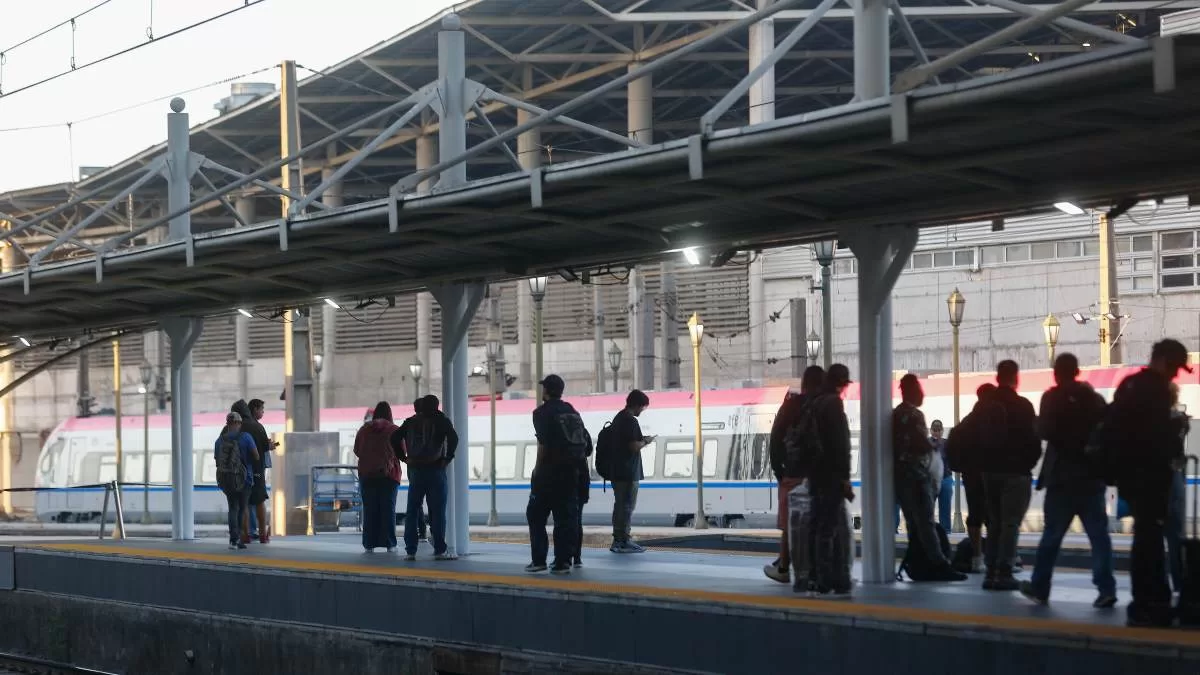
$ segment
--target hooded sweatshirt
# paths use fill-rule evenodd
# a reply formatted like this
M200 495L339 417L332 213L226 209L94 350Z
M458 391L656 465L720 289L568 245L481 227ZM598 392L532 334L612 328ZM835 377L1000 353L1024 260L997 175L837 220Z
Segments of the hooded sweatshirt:
M243 399L240 399L230 407L232 412L238 413L242 419L242 431L250 435L253 440L258 451L259 459L253 463L253 474L263 475L264 471L264 459L267 453L271 451L271 445L270 438L262 424L254 417L247 402Z
M386 419L375 419L369 424L363 425L357 433L353 450L358 460L358 471L360 479L387 478L396 483L401 481L401 472L398 454L393 439L399 439L398 428L393 422Z

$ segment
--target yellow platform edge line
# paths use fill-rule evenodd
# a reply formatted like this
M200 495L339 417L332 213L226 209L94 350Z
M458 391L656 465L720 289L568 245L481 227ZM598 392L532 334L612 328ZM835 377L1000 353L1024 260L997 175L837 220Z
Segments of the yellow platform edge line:
M706 603L729 604L765 609L799 609L823 614L884 621L934 624L961 629L984 629L1038 634L1042 637L1101 638L1177 647L1200 647L1200 632L1087 624L1060 620L960 613L942 610L869 604L856 599L848 602L781 596L771 596L691 589L677 589L586 581L390 566L380 566L352 563L277 559L245 555L176 551L79 543L49 543L45 544L22 544L19 548L189 562L201 562L240 566L367 576L401 578L574 592L585 592L626 597L635 596Z

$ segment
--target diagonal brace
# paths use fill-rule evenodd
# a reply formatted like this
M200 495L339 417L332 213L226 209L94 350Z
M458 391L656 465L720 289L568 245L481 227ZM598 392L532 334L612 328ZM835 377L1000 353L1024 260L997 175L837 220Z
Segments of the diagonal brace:
M918 62L922 65L928 65L930 62L928 56L916 35L907 17L904 13L899 0L890 0L890 4L891 12L896 19L901 31L910 47L916 55ZM931 78L935 85L941 85L940 79L935 75Z
M471 105L476 114L485 124L494 136L499 135L498 131L487 115L483 107L476 101ZM525 167L522 166L518 157L512 150L506 142L501 147L517 171L525 171Z
M645 147L645 144L639 141L566 116L559 116L557 120L563 124L617 143L633 148ZM537 115L547 115L548 111L535 105L500 93L487 88L480 99L487 101L495 101Z
M1115 43L1138 44L1144 42L1142 39L1117 32L1106 28L1068 17L1060 17L1052 22L1060 27L1086 34ZM991 5L1030 17L1038 15L1038 10L1013 0L978 0L986 4Z

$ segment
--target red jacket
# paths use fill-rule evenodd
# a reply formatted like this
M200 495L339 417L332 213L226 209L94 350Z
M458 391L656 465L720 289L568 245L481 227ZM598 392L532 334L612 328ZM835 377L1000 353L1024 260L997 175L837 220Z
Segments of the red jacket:
M360 479L386 477L397 483L401 482L401 467L392 440L398 430L397 426L388 420L377 419L359 429L355 439L354 452L358 459L358 471Z

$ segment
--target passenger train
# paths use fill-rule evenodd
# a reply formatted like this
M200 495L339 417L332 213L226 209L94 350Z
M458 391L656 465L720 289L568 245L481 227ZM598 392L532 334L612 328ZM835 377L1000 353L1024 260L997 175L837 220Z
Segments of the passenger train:
M706 513L713 524L720 527L773 526L778 494L768 460L768 436L775 414L788 390L782 387L703 391L704 495ZM112 481L116 476L114 419L110 417L68 418L49 435L39 457L35 485L51 489L38 492L36 507L38 519L52 521L90 520L100 515L103 488L77 487ZM695 508L697 483L693 473L695 406L691 392L650 392L651 405L640 418L643 432L658 439L642 451L646 478L640 485L635 524L690 526ZM522 524L536 452L531 421L534 400L497 400L495 473L497 484L497 509L503 524ZM170 416L150 416L150 488L130 487L123 489L128 511L140 512L146 489L153 520L166 523L170 515L170 477ZM225 501L216 488L212 446L223 424L224 412L194 416L196 518L202 522L224 522ZM470 463L471 521L484 522L489 510L489 407L487 399L470 401L469 446L458 453ZM354 464L353 441L368 405L321 411L321 430L339 433L342 463ZM567 397L580 412L593 437L624 404L624 395L603 394ZM922 380L927 395L923 407L927 422L940 418L949 432L953 420L951 376L937 375ZM124 418L125 483L143 482L143 417ZM586 524L609 521L613 495L593 472L593 490L584 514ZM852 469L854 486L859 485L859 387L852 384L846 393L846 409L852 432ZM1137 368L1086 369L1083 376L1108 400L1119 382ZM1036 406L1052 378L1049 370L1023 372L1020 391ZM961 410L964 417L974 404L976 387L994 378L991 374L964 374L961 378ZM1181 382L1181 402L1187 411L1200 409L1200 384ZM262 421L270 434L283 432L283 413L271 410ZM1040 527L1040 492L1035 494L1026 526ZM402 484L397 510L404 511L406 484ZM1200 438L1189 435L1189 452L1195 453ZM861 499L851 505L856 516ZM396 405L398 414L408 406Z

